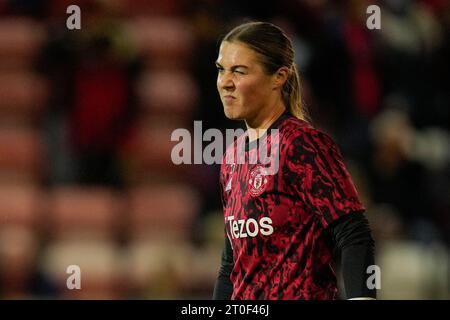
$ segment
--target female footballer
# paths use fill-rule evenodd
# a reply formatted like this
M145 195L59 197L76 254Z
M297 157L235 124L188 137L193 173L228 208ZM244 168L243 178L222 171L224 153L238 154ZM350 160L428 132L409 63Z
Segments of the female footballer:
M334 257L339 253L344 284L347 299L376 299L376 290L367 285L368 267L374 264L374 243L363 206L350 176L346 169L339 149L329 136L313 127L305 118L301 102L299 75L294 62L294 53L291 41L280 28L270 23L252 22L237 26L222 39L216 64L218 71L217 85L226 118L244 121L248 130L228 147L221 166L220 182L225 221L225 241L220 268L213 294L214 299L337 299L337 280L332 265ZM242 146L245 160L255 156L264 141L268 149L277 151L278 157L271 157L268 163L240 161L236 151ZM276 132L277 140L272 133Z

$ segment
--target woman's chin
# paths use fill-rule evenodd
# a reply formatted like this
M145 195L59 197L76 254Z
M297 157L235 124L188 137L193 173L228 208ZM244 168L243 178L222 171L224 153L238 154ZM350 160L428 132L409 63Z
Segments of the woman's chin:
M241 118L239 113L233 107L229 106L225 106L224 108L224 112L226 117L231 120L239 120Z

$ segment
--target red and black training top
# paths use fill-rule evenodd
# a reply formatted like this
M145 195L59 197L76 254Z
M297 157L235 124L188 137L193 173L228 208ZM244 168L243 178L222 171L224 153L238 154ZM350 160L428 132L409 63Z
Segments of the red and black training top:
M361 244L361 236L356 241L336 239L327 230L344 216L361 216L365 209L358 197L357 191L345 166L339 149L328 135L314 128L308 123L285 112L259 140L250 142L246 132L228 147L223 159L220 176L226 237L221 273L222 278L231 283L231 299L336 299L337 285L335 273L331 265L336 242L342 242L347 245ZM352 261L351 265L360 264L358 272L362 275L364 265L373 261L371 253L363 252L363 263ZM267 155L271 155L269 162L263 163L260 153L263 145ZM372 295L360 290L352 295ZM216 298L224 298L223 293L215 293ZM230 268L227 275L226 269L227 264Z

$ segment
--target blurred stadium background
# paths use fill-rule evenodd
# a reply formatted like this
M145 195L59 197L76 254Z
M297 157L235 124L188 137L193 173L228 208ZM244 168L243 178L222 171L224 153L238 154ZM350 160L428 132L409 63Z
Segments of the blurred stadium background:
M297 54L296 61L302 76L304 98L315 125L330 134L340 146L367 210L377 244L377 262L381 269L380 299L449 299L450 171L450 50L449 46L450 6L446 0L327 1L323 0L242 1L208 0L112 0L108 1L36 0L0 0L0 299L210 299L218 270L223 240L222 214L218 186L218 166L172 164L170 134L176 128L193 128L193 120L203 120L203 128L234 128L242 125L225 120L215 86L217 45L219 36L244 18L271 21L283 27L293 39ZM68 31L66 8L73 3L81 7L81 30ZM368 30L366 9L372 3L381 7L381 30ZM66 267L77 264L81 269L81 290L68 290Z

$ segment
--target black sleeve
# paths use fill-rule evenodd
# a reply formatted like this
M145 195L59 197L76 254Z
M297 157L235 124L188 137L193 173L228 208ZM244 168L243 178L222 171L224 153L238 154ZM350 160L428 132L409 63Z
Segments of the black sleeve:
M341 255L341 268L344 284L347 299L358 297L367 297L376 298L376 289L369 289L367 285L367 280L370 275L367 271L368 266L375 264L374 257L374 242L367 218L361 213L352 213L344 216L339 219L331 226L333 239L337 250L339 250Z
M213 295L213 300L230 300L232 295L233 290L233 286L230 279L231 271L232 273L234 263L233 258L233 251L229 240L227 236L225 236L225 241L223 250L222 255L221 264L217 279L215 285Z

